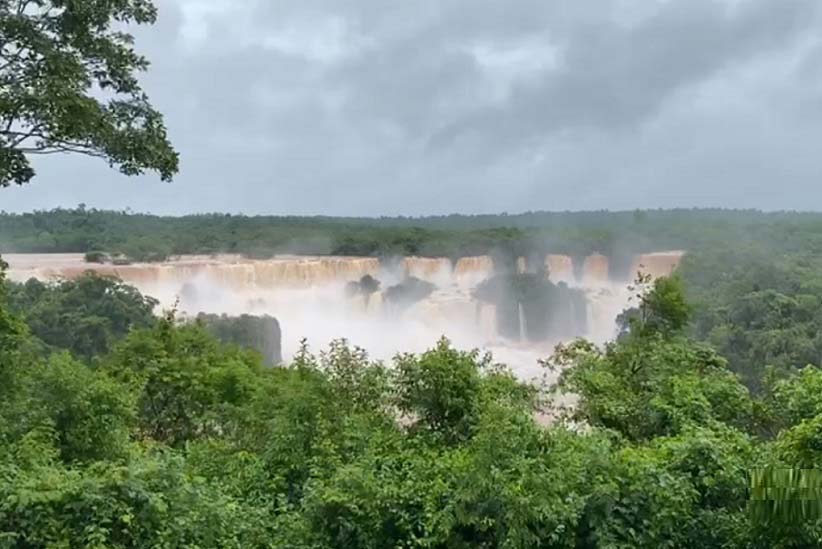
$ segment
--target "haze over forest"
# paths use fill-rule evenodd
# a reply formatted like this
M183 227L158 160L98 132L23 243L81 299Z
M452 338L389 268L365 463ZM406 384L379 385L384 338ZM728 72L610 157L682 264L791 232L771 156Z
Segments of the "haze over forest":
M38 160L38 185L7 190L0 198L0 210L26 211L85 203L91 207L160 213L223 212L255 214L406 215L541 210L623 209L691 206L778 209L822 209L818 182L822 170L819 84L822 68L820 3L815 0L719 0L555 2L520 0L504 3L482 0L396 2L317 0L286 2L215 0L160 0L157 25L134 28L138 50L151 60L151 70L139 76L154 105L165 115L170 137L183 159L173 186L149 176L129 181L89 158L51 158Z

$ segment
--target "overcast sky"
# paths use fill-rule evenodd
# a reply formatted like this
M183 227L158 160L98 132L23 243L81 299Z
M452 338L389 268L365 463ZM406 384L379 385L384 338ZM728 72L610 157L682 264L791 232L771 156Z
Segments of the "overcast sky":
M822 1L813 0L159 0L160 20L153 28L136 29L137 48L151 59L152 67L142 80L156 107L164 112L171 137L181 156L181 172L171 184L153 176L127 179L95 159L51 158L36 165L40 175L26 188L0 189L0 209L16 211L78 205L173 214L210 211L287 214L375 215L582 209L708 206L822 210Z

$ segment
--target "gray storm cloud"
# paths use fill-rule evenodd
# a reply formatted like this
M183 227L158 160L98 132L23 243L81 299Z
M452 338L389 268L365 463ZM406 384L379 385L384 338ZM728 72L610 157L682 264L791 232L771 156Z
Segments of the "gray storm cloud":
M182 156L181 173L172 185L147 177L129 181L93 160L63 158L38 164L40 177L27 188L2 190L0 209L19 210L77 204L172 213L211 211L364 215L567 209L702 206L820 209L822 198L817 183L822 167L816 146L822 136L822 57L819 38L822 27L817 0L509 1L472 0L397 2L370 0L232 1L222 0L160 0L160 22L153 28L136 30L137 46L154 64L143 80L155 104L165 113L171 135Z

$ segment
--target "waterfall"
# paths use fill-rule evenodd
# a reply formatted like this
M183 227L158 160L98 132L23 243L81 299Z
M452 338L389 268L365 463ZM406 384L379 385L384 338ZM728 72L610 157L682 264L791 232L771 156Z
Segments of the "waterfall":
M636 276L638 272L649 275L653 278L657 278L670 275L679 265L684 254L682 251L670 251L666 252L659 252L639 255L635 259L631 267L630 276L632 280Z
M575 280L573 259L569 256L565 255L547 254L544 264L549 276L549 280L555 284L562 282L571 285Z
M458 285L465 288L471 288L494 275L494 264L493 259L489 256L461 257L456 263L453 270L455 279Z
M575 326L575 334L577 338L588 333L590 322L587 312L587 306L588 300L587 296L584 295L581 308L578 300L572 300L571 305L573 312L574 310Z
M323 284L356 280L367 274L377 277L382 267L378 258L349 257L279 256L264 260L252 260L234 255L198 256L185 256L165 263L120 265L85 263L81 254L7 254L6 259L10 263L9 278L21 282L33 277L43 280L73 279L90 270L106 275L115 276L142 289L173 286L178 288L194 279L200 279L237 291L254 291L285 287L306 288ZM494 261L488 256L460 258L453 267L449 258L407 257L402 262L403 273L443 286L455 284L470 289L494 274ZM678 266L683 255L682 251L668 251L638 255L632 263L631 278L640 270L654 277L667 276ZM585 286L601 286L609 281L609 262L606 256L595 254L586 257L582 266L580 283ZM573 259L567 255L548 254L543 262L553 283L565 282L570 285L575 283ZM527 259L521 256L517 261L517 272L524 273L529 267Z
M567 333L573 337L580 335L576 315L575 300L572 298L567 299L568 305L568 323L569 329Z
M496 306L491 304L476 302L476 323L483 342L490 342L495 340L497 336L497 329Z
M74 279L90 269L102 275L115 276L141 289L154 289L159 286L181 286L195 278L237 291L249 291L282 287L304 288L326 283L356 280L367 274L374 276L381 270L378 258L350 257L277 257L265 260L253 260L231 255L220 255L212 257L190 256L164 263L151 264L139 263L123 265L85 263L81 254L52 254L34 255L21 254L12 257L12 269L9 274L15 279L24 280L33 277L43 280Z
M587 337L592 338L596 337L597 327L597 308L595 304L595 301L589 294L586 298L586 316L588 319L588 332Z
M384 302L384 298L382 292L375 292L366 296L367 301L366 308L366 312L370 315L379 315L383 313Z
M72 279L89 270L118 277L159 300L162 307L169 307L179 295L183 312L240 313L268 314L277 318L282 325L284 357L291 357L300 337L308 337L316 350L335 338L344 337L385 359L400 351L420 352L428 348L442 335L449 337L457 347L512 351L530 356L547 356L550 345L569 337L584 336L600 344L614 335L616 315L627 305L627 283L609 281L608 258L597 253L578 263L579 279L575 276L574 260L566 255L551 254L543 257L518 258L516 270L538 273L544 266L554 284L564 283L577 291L585 291L585 301L576 292L567 292L568 299L545 299L543 307L524 298L491 299L481 303L473 296L477 287L496 273L491 256L464 257L453 263L447 258L408 257L394 264L382 264L376 257L278 256L258 261L234 255L184 256L163 263L122 265L85 263L82 254L10 254L4 257L10 264L9 279L21 282L33 277L41 280ZM385 298L385 291L406 274L432 282L438 288L409 308L400 307ZM667 274L679 263L681 251L639 255L634 263L645 265L653 276ZM345 283L359 281L366 273L381 282L380 290L367 296L346 297Z
M450 259L446 258L408 257L403 259L402 264L403 271L406 276L412 276L416 278L440 285L450 283L453 277L453 271Z
M583 284L587 286L597 286L605 284L609 281L609 261L608 257L600 254L593 254L584 259L583 270Z
M520 342L526 343L528 339L527 330L527 323L523 305L520 301L518 304L519 334L520 334Z

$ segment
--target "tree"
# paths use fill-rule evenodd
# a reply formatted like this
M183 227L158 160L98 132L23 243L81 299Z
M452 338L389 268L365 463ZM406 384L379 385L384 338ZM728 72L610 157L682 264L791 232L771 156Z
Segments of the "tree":
M440 435L449 442L456 442L468 438L473 431L477 418L478 397L481 382L476 353L465 353L453 349L447 340L443 339L438 342L436 349L427 352L419 357L412 355L399 356L396 362L399 391L399 407L404 413L419 417L419 426L425 430Z
M688 324L692 308L686 301L682 281L678 276L662 277L652 281L650 276L640 273L631 288L637 292L634 297L639 301L637 306L622 313L617 319L622 335L633 333L639 336L647 336L653 334L668 337L682 332Z
M103 368L113 378L130 386L137 399L137 417L142 437L178 447L191 439L228 432L234 418L234 410L248 400L254 392L261 367L259 358L235 348L224 347L201 326L194 324L177 326L172 314L150 329L132 331L112 352L103 363Z
M33 279L22 285L11 285L10 306L28 323L31 333L50 346L71 351L76 356L88 359L105 354L117 340L123 337L132 329L149 327L155 323L153 311L158 302L117 279L89 272L75 280L48 285Z
M14 369L12 366L18 358L17 354L26 334L25 326L20 319L8 309L5 274L7 265L0 256L0 403L8 401L8 396L16 390Z
M23 331L22 325L17 317L13 316L8 309L5 283L5 273L7 265L0 256L0 352L11 349L19 342L19 338Z
M102 460L117 460L126 455L130 432L134 417L134 396L127 391L128 387L115 381L103 372L93 370L64 354L54 354L46 361L19 365L16 369L17 386L12 403L0 412L3 426L0 430L5 440L19 440L32 432L46 432L51 434L60 458L66 463Z
M29 182L35 175L29 156L62 153L76 153L102 158L127 175L141 174L146 170L157 171L163 180L170 180L178 168L178 157L167 137L162 115L151 106L135 74L148 69L148 61L133 50L133 36L118 30L124 23L151 24L156 20L157 10L150 0L0 0L0 187Z

